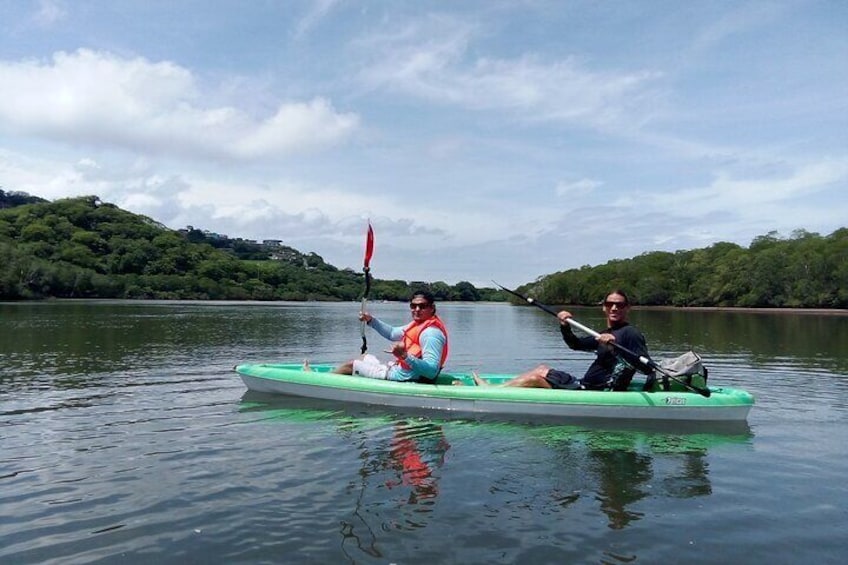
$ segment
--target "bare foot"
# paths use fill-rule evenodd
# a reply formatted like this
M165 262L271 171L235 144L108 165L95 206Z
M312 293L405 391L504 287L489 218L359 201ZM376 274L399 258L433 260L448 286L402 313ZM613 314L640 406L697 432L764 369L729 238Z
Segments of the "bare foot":
M302 370L304 372L311 372L312 370L308 359L304 359Z
M489 386L489 383L480 377L476 371L471 371L471 374L472 378L477 386Z

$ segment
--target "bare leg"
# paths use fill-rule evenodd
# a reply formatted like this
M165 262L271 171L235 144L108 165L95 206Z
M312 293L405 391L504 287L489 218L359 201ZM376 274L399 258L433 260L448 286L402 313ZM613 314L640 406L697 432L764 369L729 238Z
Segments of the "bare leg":
M512 387L535 388L552 388L545 378L544 378L550 368L545 365L540 365L535 368L497 386ZM476 371L472 371L471 374L474 381L477 386L490 386L490 383L479 376Z
M551 388L550 384L542 376L535 374L529 374L517 377L503 384L503 386L510 387L537 388Z
M544 378L550 368L545 365L540 365L506 382L502 386L513 387L536 388L551 388L551 384Z

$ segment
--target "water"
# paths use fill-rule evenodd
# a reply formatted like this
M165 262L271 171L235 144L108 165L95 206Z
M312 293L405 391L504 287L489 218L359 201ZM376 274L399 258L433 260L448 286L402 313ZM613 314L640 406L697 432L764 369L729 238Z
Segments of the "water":
M848 317L835 316L634 310L631 318L646 332L655 359L694 347L708 363L711 383L747 388L758 400L746 424L716 427L481 418L357 406L248 393L232 368L236 363L286 360L337 361L356 355L359 345L358 304L258 303L49 302L0 305L0 563L842 563L848 551L844 535L848 517L846 438L848 414ZM451 329L451 368L517 372L542 361L580 373L591 358L563 347L554 319L537 310L499 305L441 304L439 310ZM374 313L398 323L409 316L404 304L372 304ZM600 328L600 311L578 310L582 323ZM369 351L379 352L386 343L369 332Z

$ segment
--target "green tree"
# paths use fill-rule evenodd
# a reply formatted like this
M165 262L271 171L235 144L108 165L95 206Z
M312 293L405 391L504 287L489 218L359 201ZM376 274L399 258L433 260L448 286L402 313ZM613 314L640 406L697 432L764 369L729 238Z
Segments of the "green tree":
M466 301L480 301L480 295L477 289L469 282L465 281L461 281L455 285L455 286L459 300Z

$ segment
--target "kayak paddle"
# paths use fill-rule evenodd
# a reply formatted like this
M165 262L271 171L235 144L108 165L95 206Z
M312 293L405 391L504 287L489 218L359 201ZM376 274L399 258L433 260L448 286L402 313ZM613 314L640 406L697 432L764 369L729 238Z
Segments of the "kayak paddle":
M707 398L711 397L711 391L707 388L701 388L687 383L677 378L664 369L659 365L648 357L640 355L621 345L614 341L609 344L621 352L637 360L641 364L657 371L669 378L677 382L686 388ZM558 316L557 312L544 304L537 302L533 298L524 296L513 290L507 288L494 281L491 281L496 285L505 291L538 308L554 316ZM568 324L575 328L579 329L587 334L596 338L600 336L600 333L578 322L572 318L566 320Z
M370 261L373 254L374 244L374 233L369 220L368 224L363 271L365 275L365 288L361 303L361 312L365 311L367 299L370 292L371 281L370 268ZM366 327L366 323L363 319L361 323L361 340L362 338L361 354L365 354L367 350Z

